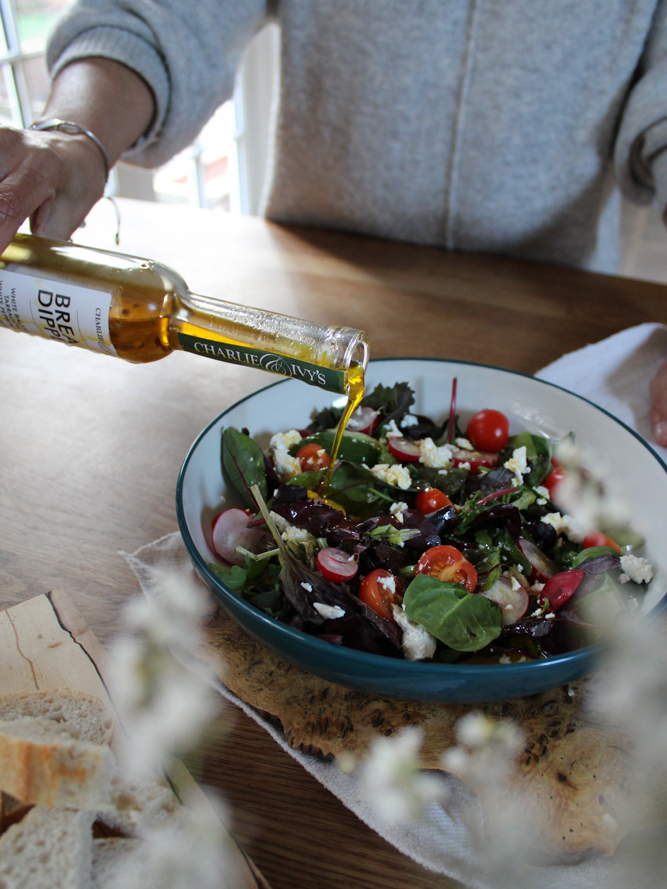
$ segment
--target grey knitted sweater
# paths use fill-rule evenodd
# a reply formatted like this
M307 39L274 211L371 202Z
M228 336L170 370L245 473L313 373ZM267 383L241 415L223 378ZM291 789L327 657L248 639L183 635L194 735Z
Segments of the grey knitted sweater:
M318 225L450 248L501 253L613 271L618 253L618 185L629 199L646 203L656 197L664 210L667 194L667 0L208 0L78 0L54 30L47 53L52 74L74 59L95 55L115 59L136 70L153 88L158 112L149 133L123 159L145 166L159 166L192 141L212 113L233 91L234 77L244 49L256 31L272 17L281 25L281 88L265 214L275 220Z

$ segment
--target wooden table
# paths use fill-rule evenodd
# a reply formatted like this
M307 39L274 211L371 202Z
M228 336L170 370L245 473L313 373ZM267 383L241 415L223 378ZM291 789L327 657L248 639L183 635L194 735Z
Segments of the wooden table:
M0 607L54 589L66 589L103 645L115 634L121 603L139 591L138 583L120 556L177 529L174 502L175 480L190 443L208 422L236 399L276 379L258 371L232 367L183 353L151 365L137 366L0 329L1 406L0 415ZM121 202L121 251L159 259L181 272L193 291L332 324L344 324L368 330L373 356L434 356L483 362L532 373L563 354L643 321L667 321L667 286L479 255L453 253L338 233L272 225L258 219L125 200ZM419 889L458 885L422 869L375 835L288 756L256 724L239 711L225 731L206 744L202 777L222 790L232 807L235 833L274 888ZM114 249L115 222L111 205L102 201L75 241Z

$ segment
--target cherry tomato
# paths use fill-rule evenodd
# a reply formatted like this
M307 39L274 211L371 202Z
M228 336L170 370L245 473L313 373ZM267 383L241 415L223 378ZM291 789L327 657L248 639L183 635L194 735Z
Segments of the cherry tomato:
M539 602L549 600L549 610L554 611L563 605L576 591L585 575L584 569L575 569L556 574L548 580L541 592Z
M338 548L325 548L320 550L317 556L317 567L320 571L325 579L334 582L344 582L353 578L356 574L358 570L358 564L357 559L347 553L343 550Z
M583 548L586 549L594 547L609 547L621 553L624 552L619 545L611 538L602 532L598 531L589 532L584 538L583 543Z
M398 436L390 436L387 441L387 447L389 451L394 457L402 462L418 462L421 456L421 450L419 446L406 438Z
M424 515L432 513L451 505L452 503L448 496L436 488L427 488L418 492L415 499L415 505L417 510Z
M362 579L359 590L359 598L383 618L395 622L392 611L392 605L400 603L400 594L398 588L400 581L385 569L375 569Z
M300 448L295 457L299 462L302 472L314 471L326 468L330 461L329 456L325 449L315 443L309 443Z
M453 546L443 545L426 550L419 559L416 569L416 573L428 574L444 582L457 583L463 585L470 593L474 591L477 581L477 571L464 557L462 553Z
M561 481L564 479L567 473L565 469L559 466L553 469L547 476L543 484L548 489L550 498L553 500L556 494L556 490Z
M476 449L482 451L498 452L505 448L509 439L509 422L507 417L499 411L488 409L477 412L469 421L466 432L466 436Z

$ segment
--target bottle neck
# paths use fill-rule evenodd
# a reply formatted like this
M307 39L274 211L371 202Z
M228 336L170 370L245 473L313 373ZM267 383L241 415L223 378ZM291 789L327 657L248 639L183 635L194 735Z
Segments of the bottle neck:
M172 297L169 315L168 336L171 347L229 363L256 368L299 380L335 392L347 393L350 370L356 366L365 370L368 360L368 341L363 331L342 327L323 327L312 322L188 293Z

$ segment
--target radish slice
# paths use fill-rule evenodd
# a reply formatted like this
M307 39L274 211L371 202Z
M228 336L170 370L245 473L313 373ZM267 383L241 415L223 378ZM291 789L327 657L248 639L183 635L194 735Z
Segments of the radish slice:
M534 582L544 583L558 573L559 569L555 563L550 559L532 542L524 538L519 538L517 544L521 552L529 561L533 569L530 579Z
M517 622L527 611L529 603L529 597L522 585L517 582L513 583L511 578L501 575L489 590L485 591L482 595L498 604L501 608L503 625L508 626Z
M218 557L229 563L241 566L245 566L245 557L235 551L238 545L254 553L259 552L262 545L267 538L267 532L248 527L248 523L254 516L248 511L238 508L230 508L222 512L214 519L212 529L212 548Z
M352 432L358 432L371 435L379 423L379 412L370 407L358 407L352 414L346 426L346 430Z
M418 462L421 456L421 450L419 446L406 438L398 436L392 436L387 441L387 447L389 451L394 457L402 462Z
M480 467L493 467L497 462L499 457L498 453L469 450L461 448L454 448L452 451L452 457L455 468L465 463L469 464L471 473L475 474Z
M355 557L338 548L325 548L319 551L317 558L317 566L325 579L334 582L344 582L353 578L358 571L358 562Z

